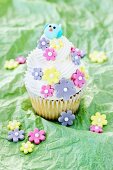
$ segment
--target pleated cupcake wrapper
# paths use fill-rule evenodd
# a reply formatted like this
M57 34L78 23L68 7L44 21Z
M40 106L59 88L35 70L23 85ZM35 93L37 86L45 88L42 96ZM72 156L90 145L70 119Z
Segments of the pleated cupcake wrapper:
M73 114L74 113L76 112L78 108L80 103L80 99L81 93L77 94L76 95L71 97L70 100L66 101L62 100L51 100L45 99L41 97L39 97L33 94L29 91L28 91L31 101L32 105L34 109L38 115L44 117L46 119L53 120L58 119L58 116L59 118L61 112L69 110L72 110Z

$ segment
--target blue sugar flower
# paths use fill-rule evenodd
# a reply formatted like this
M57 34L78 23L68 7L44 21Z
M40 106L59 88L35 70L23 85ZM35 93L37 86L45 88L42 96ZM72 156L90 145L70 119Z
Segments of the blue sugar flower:
M53 24L48 24L46 25L45 26L44 33L46 37L50 39L59 38L61 37L63 32L62 31L61 25Z
M71 96L75 95L76 94L76 90L74 85L72 81L68 80L63 78L63 80L62 78L58 84L55 84L56 96L59 98L63 98L65 100L69 100Z
M33 77L34 75L34 79L37 80L41 80L42 79L43 73L41 68L34 68L32 74Z
M74 53L71 53L72 60L75 65L80 65L80 56L77 55L76 52L72 52Z
M72 125L73 123L74 118L75 120L75 115L71 113L73 112L70 110L66 111L68 112L62 112L60 118L59 116L58 120L63 126Z
M44 36L43 38L39 40L38 47L40 49L44 50L50 46L50 41L45 39Z
M8 134L8 139L9 141L18 142L19 140L23 140L24 138L24 130L15 129L14 131L9 131Z

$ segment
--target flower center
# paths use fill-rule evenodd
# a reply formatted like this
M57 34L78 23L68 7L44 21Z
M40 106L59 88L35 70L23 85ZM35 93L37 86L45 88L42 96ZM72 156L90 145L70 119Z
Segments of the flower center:
M101 122L101 118L99 118L98 120L99 124Z
M24 148L28 148L28 144L26 144L25 143Z
M47 88L46 90L43 91L47 94L48 92Z
M48 52L48 56L52 56L52 52Z
M14 127L15 125L15 123L13 121L11 125Z
M98 130L100 128L97 126L95 126L95 130Z
M39 133L37 133L36 132L35 137L39 137Z
M63 119L67 122L69 119L70 118L66 117Z
M35 72L35 76L38 76L38 72Z
M52 74L50 74L50 78L53 78L55 76Z
M15 136L18 136L20 134L17 132L15 132Z
M73 57L76 59L78 59L78 56Z
M68 92L66 91L69 89L65 88L63 90L64 92Z
M82 76L79 76L78 79L81 80L82 80Z
M43 40L41 44L44 45L45 45L45 42Z

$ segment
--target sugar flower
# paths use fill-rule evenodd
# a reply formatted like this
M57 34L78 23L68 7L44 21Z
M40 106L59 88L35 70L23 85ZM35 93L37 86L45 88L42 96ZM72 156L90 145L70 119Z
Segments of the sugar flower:
M89 56L90 60L93 62L98 63L102 63L108 59L105 53L106 52L93 51L95 52L92 52Z
M43 37L43 38L39 40L39 43L38 48L44 50L50 46L50 44L49 40L48 40Z
M71 49L71 53L74 53L82 58L86 55L85 51L83 50L81 50L77 48L72 47Z
M9 131L8 134L8 139L9 141L18 142L19 140L23 140L24 138L24 130L15 129L14 131Z
M107 125L106 115L104 114L101 115L98 111L94 116L91 116L92 123L90 124L95 125L102 127L104 126L102 125Z
M76 86L80 88L86 83L84 82L86 82L84 73L77 69L75 73L73 73L71 79L75 85Z
M56 53L54 49L52 48L47 48L46 50L45 48L44 54L43 54L46 59L46 60L50 61L48 60L53 60L54 61L56 57L57 54Z
M11 121L9 121L9 123L7 127L9 130L19 129L20 125L21 125L20 122L19 122L15 120Z
M34 131L33 131L28 134L29 138L30 143L31 142L34 142L35 144L39 144L40 142L45 140L46 139L45 136L45 131L44 130L40 130L36 128L35 127Z
M5 63L4 68L9 69L14 69L18 66L18 62L13 59L9 60L8 62L8 59Z
M70 110L66 111L68 112L62 112L60 118L59 116L58 120L63 126L72 125L73 123L74 118L75 120L75 115L71 113L73 112Z
M16 59L16 60L18 63L19 64L25 64L26 62L26 58L22 56L18 56Z
M32 73L32 77L33 76L35 80L41 80L43 75L42 69L40 68L34 68Z
M79 56L75 53L71 53L72 60L75 65L80 65L80 56Z
M90 131L98 133L102 133L103 131L101 126L93 125L90 126Z
M30 143L32 142L27 141L26 143L22 143L22 146L20 147L20 151L24 152L24 154L31 153L33 151L34 145Z
M42 93L45 98L50 97L54 96L53 95L54 90L52 86L50 85L43 85L41 88L41 95Z
M59 81L60 73L61 72L57 71L58 70L54 67L47 69L44 71L43 79L47 81L49 85L50 84L51 85L52 84L60 82Z
M54 85L56 93L56 96L59 98L63 98L65 100L69 100L71 96L72 96L76 94L76 90L72 81L68 80L63 78L64 79L61 79L59 83Z
M57 50L59 50L63 47L63 43L61 39L54 39L50 41L50 46L53 48Z

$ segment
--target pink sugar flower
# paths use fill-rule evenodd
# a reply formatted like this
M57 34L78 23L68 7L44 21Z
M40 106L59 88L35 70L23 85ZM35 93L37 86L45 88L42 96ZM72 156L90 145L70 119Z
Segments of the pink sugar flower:
M82 58L86 55L84 50L81 50L77 48L73 47L71 47L71 53L76 53L76 55L80 56Z
M90 126L90 131L98 133L102 133L103 131L101 126L93 125Z
M86 81L85 82L85 77L84 73L83 73L79 70L77 69L75 73L73 73L71 79L75 85L76 86L80 88L84 85Z
M39 144L40 142L45 140L46 139L45 135L45 131L44 130L40 130L37 128L35 128L34 131L29 132L28 137L29 137L29 141L32 142L36 143L34 144Z
M45 51L43 55L46 59L46 60L50 61L48 60L53 60L53 62L56 58L56 54L57 55L55 50L52 48L48 48L46 49L45 50Z
M19 63L17 64L22 64L26 63L26 58L22 57L24 56L20 56L16 58L16 61Z
M47 85L43 85L41 89L41 94L43 94L45 98L53 96L53 94L54 90L52 86L49 85L45 86Z

